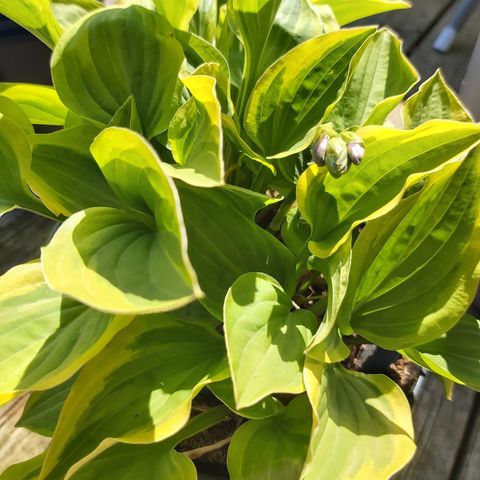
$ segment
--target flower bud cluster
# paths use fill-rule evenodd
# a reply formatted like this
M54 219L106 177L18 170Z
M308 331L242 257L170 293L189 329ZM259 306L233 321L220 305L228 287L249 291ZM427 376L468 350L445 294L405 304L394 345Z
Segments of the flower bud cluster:
M353 132L343 132L339 134L333 129L331 125L327 124L320 129L317 139L313 146L312 156L315 163L322 166L325 165L331 174L335 177L339 177L347 172L351 164L358 165L360 164L365 154L365 145L362 139L358 135Z

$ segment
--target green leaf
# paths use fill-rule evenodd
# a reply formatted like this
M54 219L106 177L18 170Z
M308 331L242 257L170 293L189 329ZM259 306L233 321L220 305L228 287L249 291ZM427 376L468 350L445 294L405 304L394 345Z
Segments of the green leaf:
M291 294L294 287L294 257L282 243L245 216L245 211L238 209L238 200L227 191L218 188L206 189L180 188L180 195L189 242L188 253L198 277L201 289L205 292L205 298L200 300L212 314L221 320L223 313L223 303L228 289L239 276L245 273L256 271L265 273L273 277L284 286L286 291Z
M31 157L32 156L31 149L27 136L20 126L13 120L0 113L0 216L4 213L16 208L23 208L49 215L48 211L37 198L33 195L28 186L27 181L30 173Z
M21 463L15 464L8 467L4 472L0 474L0 480L37 480L45 457L45 453L42 454Z
M316 5L322 5L326 4L331 7L340 25L344 25L360 19L380 13L394 10L410 8L412 6L409 2L401 0L364 0L360 3L356 0L309 0Z
M361 164L338 179L326 173L326 169L312 165L299 179L297 187L297 201L302 215L312 227L312 235L309 244L310 251L318 257L325 258L333 253L350 237L350 233L355 227L363 222L377 218L389 212L399 203L406 188L424 176L467 152L480 141L480 127L477 125L439 120L429 122L411 131L405 131L373 126L360 129L357 133L362 137L366 144L366 154Z
M457 383L464 384L475 390L480 391L480 321L466 313L455 326L438 338L428 343L402 350L402 354L407 356L416 363L447 379Z
M49 437L53 435L62 407L77 376L73 376L65 382L51 389L34 392L30 394L26 403L21 417L15 426L28 429L41 435Z
M311 312L304 310L291 311L292 301L277 281L268 275L257 273L246 273L237 279L227 293L224 307L225 337L237 409L252 406L270 394L277 393L285 393L298 394L304 391L302 375L304 356L304 351L316 328L316 319Z
M328 106L335 101L339 90L346 78L350 61L360 46L375 29L368 27L332 32L302 43L284 55L265 71L253 90L246 109L245 120L245 128L249 136L261 148L262 153L270 157L283 157L302 151L312 142L315 131Z
M74 213L87 208L97 206L119 206L119 201L106 181L100 169L90 153L90 146L99 131L96 127L86 126L78 126L48 134L38 134L29 138L33 148L31 170L29 181L31 187L49 209L57 215L63 215L67 217Z
M437 70L435 74L431 77L420 87L419 91L410 97L404 104L402 110L402 115L404 123L404 127L408 129L414 128L429 120L436 119L446 119L467 122L473 122L471 115L452 89L447 84L440 70Z
M49 480L63 478L67 473L71 474L100 453L116 443L151 443L163 440L173 435L185 425L190 415L191 400L207 384L228 377L223 339L210 327L191 319L184 320L176 314L138 316L129 326L117 335L103 351L83 368L64 405L40 478Z
M46 390L62 383L70 377L105 346L116 333L130 322L131 318L109 315L92 310L50 289L45 282L39 263L30 263L13 268L0 278L0 403L4 403L24 391Z
M336 479L363 480L368 478L377 479L386 479L405 466L412 457L415 451L411 413L408 402L402 391L392 380L382 375L367 375L347 370L340 366L325 366L314 361L306 363L305 380L308 394L314 411L312 432L307 460L301 476L301 480Z
M302 217L298 208L294 208L289 211L281 228L282 239L289 249L297 256L302 252L310 236L311 229L307 222Z
M31 123L45 125L63 126L67 112L66 108L60 100L56 91L53 87L47 86L30 84L0 83L0 95L7 97L16 102L24 111Z
M66 29L89 13L91 11L103 7L102 3L98 2L95 0L52 0L52 11L54 16L58 23L62 28Z
M431 341L453 327L464 314L474 297L480 277L480 245L478 241L480 230L480 150L476 149L460 164L453 164L431 177L421 192L406 199L389 215L368 224L358 238L353 252L352 277L350 284L351 304L345 306L345 317L351 312L351 329L386 349L396 349L410 347Z
M199 5L199 0L176 0L175 2L162 0L153 0L156 8L159 13L164 16L173 27L180 30L188 30L189 24Z
M0 13L6 16L30 32L52 49L58 41L62 33L62 29L53 16L51 2L50 0L0 0Z
M259 67L272 25L282 0L227 0L228 20L233 30L243 45L245 54L244 58L242 82L240 89L239 98L237 101L237 108L242 114L249 95L258 78L257 69Z
M42 252L42 261L46 277L53 288L71 296L96 309L118 313L150 313L175 309L192 301L202 295L188 258L185 232L178 197L174 184L162 171L161 163L152 147L140 135L125 129L112 127L103 131L96 139L91 148L92 153L109 184L124 205L126 209L102 208L92 208L76 213L61 226L50 243ZM72 270L78 273L76 277L69 275ZM82 281L78 282L78 275L82 275Z
M318 258L316 267L322 272L326 280L328 287L328 302L326 314L320 327L311 341L306 351L307 355L320 362L329 363L339 362L347 358L350 353L350 349L345 345L339 332L337 321L338 314L347 291L351 265L351 247L350 242L346 242L336 253L327 259L319 260Z
M21 128L26 135L34 134L34 129L29 119L19 105L14 101L0 94L0 115L3 115L13 121L17 126Z
M361 47L352 59L348 76L339 100L333 105L323 120L324 123L331 122L337 131L342 131L352 127L368 124L382 124L389 113L396 106L419 79L416 70L403 54L401 48L401 41L390 31L383 29L370 37Z
M298 480L307 453L309 433L311 422L311 409L304 394L292 400L279 414L265 419L248 421L239 427L234 434L228 451L227 464L231 480Z
M75 113L105 125L109 124L119 108L123 106L130 96L134 98L143 131L147 137L151 138L167 129L169 123L178 106L177 89L178 81L177 77L183 60L183 53L180 45L172 36L172 30L158 14L137 5L126 8L112 8L95 11L74 26L64 35L54 51L52 59L52 74L58 94L67 107Z
M133 478L145 479L152 478L153 474L157 479L191 480L197 480L197 473L194 463L187 456L172 449L169 441L146 445L133 445L119 444L109 448L84 466L70 478L74 480L113 480Z
M243 417L251 419L261 419L269 417L278 413L284 408L281 402L274 397L269 396L252 406L238 410L235 403L233 384L231 378L230 378L211 384L209 387L213 394L233 411Z
M223 184L224 169L223 158L223 136L221 124L221 107L215 91L216 82L214 78L204 75L196 75L183 79L183 82L190 92L192 96L177 112L173 118L168 131L168 138L173 156L178 165L164 164L164 169L167 174L175 178L179 178L189 184L201 187L211 187Z
M198 8L190 24L190 30L210 43L214 43L216 36L217 21L218 9L217 0L198 0Z

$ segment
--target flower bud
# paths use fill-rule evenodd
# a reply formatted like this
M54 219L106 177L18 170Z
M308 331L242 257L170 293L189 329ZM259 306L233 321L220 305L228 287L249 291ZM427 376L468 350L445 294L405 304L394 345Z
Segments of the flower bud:
M348 132L342 132L341 136L347 144L347 148L348 154L350 161L356 165L359 165L363 158L365 154L365 145L361 137L355 133L347 131Z
M330 137L329 135L323 135L314 145L312 154L313 160L316 164L321 166L325 165L325 158Z
M359 165L363 158L365 154L365 148L363 144L364 143L350 142L347 146L348 155L351 162L355 164L355 165Z
M329 171L334 177L338 177L346 173L349 167L349 161L347 147L347 143L340 137L338 136L333 138L328 142L327 151L325 157L325 162L327 167Z

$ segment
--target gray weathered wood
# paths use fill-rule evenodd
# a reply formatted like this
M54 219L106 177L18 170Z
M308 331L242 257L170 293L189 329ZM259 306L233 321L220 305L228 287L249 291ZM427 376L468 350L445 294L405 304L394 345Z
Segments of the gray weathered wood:
M439 380L430 375L426 380L424 389L415 405L413 413L416 436L417 451L413 459L405 469L394 477L397 480L449 480L457 459L468 423L471 410L474 404L475 392L463 387L455 386L452 401L445 400L443 388Z
M469 429L462 445L460 455L458 459L457 467L451 480L478 480L480 477L480 394L477 393L476 398L476 403L471 420L471 423L468 425Z
M20 417L27 397L25 396L8 403L0 408L0 472L2 472L7 466L24 461L37 455L44 451L49 443L49 439L33 433L23 428L15 428L15 424Z

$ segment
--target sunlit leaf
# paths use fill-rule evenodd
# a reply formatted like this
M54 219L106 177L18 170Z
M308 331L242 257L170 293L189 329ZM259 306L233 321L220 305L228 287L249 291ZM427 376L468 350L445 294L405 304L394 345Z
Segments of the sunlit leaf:
M402 53L400 40L388 30L381 30L370 37L358 51L352 60L347 80L339 99L323 120L325 122L332 122L337 131L366 124L382 124L392 109L401 101L403 97L418 80L418 74L412 65Z
M269 418L258 420L250 420L238 428L234 434L228 451L227 464L231 480L276 480L280 479L291 480L298 480L307 452L312 413L306 396L302 395L291 401L289 405L278 414Z
M437 169L446 163L464 154L480 141L480 127L477 125L439 120L429 122L411 131L397 130L374 126L361 128L358 132L366 143L366 154L361 164L350 169L348 173L337 179L327 173L326 169L313 165L300 178L297 187L297 201L302 215L312 227L312 234L309 244L310 251L318 257L328 257L338 249L340 245L348 239L353 228L365 221L380 217L393 209L401 199L405 189L427 173Z
M402 353L418 364L454 382L466 385L480 392L480 321L466 313L453 328L431 342L402 350Z
M103 9L94 12L68 30L55 50L52 59L52 74L58 94L68 108L80 115L107 125L130 96L134 98L144 134L150 138L164 131L178 106L177 89L177 78L183 58L183 53L180 45L173 37L172 29L154 12L137 6Z
M0 404L25 391L46 390L64 382L105 346L115 333L127 325L132 318L114 316L94 311L77 302L49 289L44 280L39 263L32 263L13 268L0 278Z
M297 310L292 312L292 302L279 283L268 275L256 273L247 273L238 278L227 293L224 309L225 336L231 373L235 394L236 406L240 409L251 406L272 393L287 393L298 394L304 391L302 375L304 356L304 351L316 328L316 320L313 314L306 310Z
M164 171L171 176L182 180L189 184L201 187L211 187L223 184L224 169L223 160L223 135L221 123L221 107L215 91L216 82L214 78L204 75L196 75L183 80L184 85L188 88L192 96L177 112L171 122L168 132L169 142L173 156L178 165L164 164Z
M173 27L182 30L188 30L189 23L198 7L199 3L199 0L178 0L174 1L168 0L153 0L157 11L164 16Z
M360 3L356 0L309 0L316 5L323 5L325 4L331 7L339 23L343 25L350 23L356 20L360 19L380 13L394 10L410 8L411 4L409 2L401 0L364 0Z
M400 388L392 380L382 375L367 375L347 370L340 366L325 366L314 361L306 363L305 378L307 390L314 412L313 426L307 460L301 476L301 480L336 479L363 480L367 478L378 479L386 479L399 470L411 459L415 451L411 414L408 402Z
M472 122L472 117L455 93L447 84L440 70L436 70L438 71L431 77L420 87L419 91L410 97L404 104L402 110L402 114L405 128L414 128L427 121L434 119L447 119L468 122Z
M384 348L395 349L419 345L435 339L453 327L465 313L474 297L480 277L480 244L478 240L480 232L480 153L477 148L460 165L453 164L431 177L421 192L406 199L389 215L369 223L359 236L353 251L352 276L349 287L350 305L346 305L343 313L347 319L351 311L350 325L352 329Z
M61 226L50 243L42 252L42 261L46 277L51 287L100 310L123 313L149 313L174 309L186 304L202 295L188 258L186 240L181 210L174 183L162 172L161 163L151 146L140 135L125 129L112 127L103 131L96 139L91 148L94 157L112 189L124 205L124 209L106 208L92 208L76 213ZM74 271L76 276L69 275Z
M63 30L54 18L52 10L51 0L0 0L0 13L9 18L29 31L52 49L58 41L63 31Z
M173 314L139 316L128 327L118 334L98 356L83 368L62 410L57 428L54 434L40 479L62 479L68 472L72 473L92 458L116 443L151 443L166 439L181 429L189 418L191 401L204 385L225 378L228 374L222 337L212 330L191 319L185 321Z
M245 127L248 134L267 156L284 157L305 149L312 141L318 124L324 115L328 106L336 100L340 88L347 76L350 61L360 46L374 30L373 28L358 28L325 34L301 44L284 55L265 71L253 90L247 106L245 117Z

